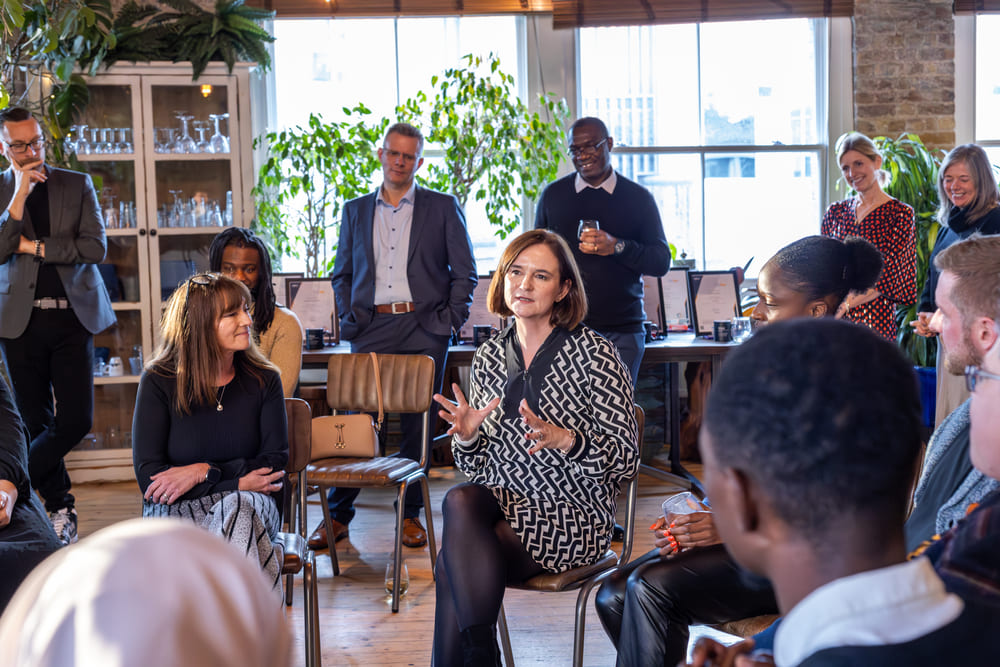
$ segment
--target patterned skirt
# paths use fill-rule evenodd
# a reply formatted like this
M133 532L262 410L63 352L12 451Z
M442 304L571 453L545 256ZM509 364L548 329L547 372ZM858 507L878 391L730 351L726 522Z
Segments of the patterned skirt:
M280 529L280 516L274 501L270 496L261 493L248 491L226 491L199 498L177 502L171 505L143 501L143 517L170 518L189 520L220 536L240 550L246 557L257 560L272 587L280 597L282 590L280 568L272 541Z

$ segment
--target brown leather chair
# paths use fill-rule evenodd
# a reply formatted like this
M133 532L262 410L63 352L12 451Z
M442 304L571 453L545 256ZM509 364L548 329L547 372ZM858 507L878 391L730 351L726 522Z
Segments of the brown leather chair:
M638 471L626 484L626 515L624 525L625 533L620 556L610 548L595 564L576 568L557 574L541 574L511 588L544 592L560 592L579 590L576 603L573 654L573 667L582 666L586 623L586 606L591 590L598 584L631 559L638 481ZM498 629L506 667L513 667L514 661L505 611L502 604L498 620ZM637 432L641 436L644 426L644 413L641 406L635 405Z
M274 542L282 564L281 574L286 576L285 589L285 604L290 607L293 596L293 577L301 571L303 575L306 667L318 667L321 663L317 589L314 552L308 548L306 541L306 520L304 511L299 511L297 532L280 532ZM311 412L308 404L301 399L285 398L289 451L289 460L286 470L286 483L283 517L290 530L295 530L297 507L305 508L305 495L304 472L310 458L311 442ZM298 495L299 501L293 501L292 495Z
M428 413L433 396L434 362L429 356L378 354L384 412L423 413L421 458L419 462L397 456L360 459L350 458L330 458L312 461L306 468L306 485L319 487L328 540L328 547L335 575L340 575L330 514L325 500L327 489L334 487L398 487L394 560L395 565L392 611L399 612L399 564L402 558L402 529L405 493L411 483L419 483L422 489L432 573L437 554L428 483L425 473L429 454L428 440L429 420ZM326 396L328 405L334 413L348 411L378 412L378 403L373 365L369 354L335 354L329 359Z

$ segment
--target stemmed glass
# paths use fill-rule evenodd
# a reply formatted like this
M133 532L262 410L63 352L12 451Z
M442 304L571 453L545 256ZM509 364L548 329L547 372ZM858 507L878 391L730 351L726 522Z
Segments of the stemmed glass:
M169 227L179 227L183 226L183 216L182 201L179 196L183 194L183 190L169 190L169 194L173 197L173 203L167 219Z
M222 114L210 114L208 118L214 122L214 133L210 140L213 153L230 153L230 145L229 138L221 133L220 126L220 121L229 117L227 112Z
M134 153L134 147L131 140L131 127L122 127L117 129L118 135L118 152L123 153Z
M184 153L188 154L197 152L197 146L194 140L189 133L189 122L194 116L181 112L174 114L181 124L181 135L177 140L173 148L173 152L178 153Z
M100 153L107 154L112 154L118 152L116 144L114 142L114 128L101 128L101 136Z
M88 127L85 123L78 125L74 125L72 128L76 136L76 141L74 142L75 152L79 155L84 155L92 153L92 144L87 140L86 135Z
M197 152L202 153L209 153L214 152L210 143L205 137L205 135L208 129L208 122L203 120L198 120L193 123L195 131L198 136L197 145Z
M89 128L90 138L90 153L103 153L102 146L97 134L100 132L100 128Z

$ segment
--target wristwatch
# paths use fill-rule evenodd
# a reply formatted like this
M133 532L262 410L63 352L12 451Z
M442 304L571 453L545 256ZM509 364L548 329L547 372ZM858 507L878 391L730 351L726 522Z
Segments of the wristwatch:
M625 248L625 240L618 240L614 246L614 255L621 255Z
M218 483L221 477L221 469L217 467L210 465L209 469L206 474L205 482L210 482L208 483L214 484Z

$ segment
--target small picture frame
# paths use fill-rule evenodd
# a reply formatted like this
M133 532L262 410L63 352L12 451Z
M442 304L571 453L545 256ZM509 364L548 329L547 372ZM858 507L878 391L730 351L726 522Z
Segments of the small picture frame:
M296 314L304 330L313 329L322 329L331 333L334 345L339 342L339 328L335 297L332 285L329 278L289 278L285 281L287 307Z
M492 273L489 275L480 275L474 291L469 316L459 331L459 340L463 342L474 342L476 326L484 326L502 328L503 320L488 310L488 293L492 278Z
M718 320L730 320L739 314L740 299L736 271L688 271L688 281L695 334L699 336L712 335L714 322Z
M290 272L286 273L276 273L272 274L272 284L273 292L280 305L287 305L287 293L286 284L288 279L296 278L301 279L305 277L303 272Z
M685 332L690 330L692 322L690 288L687 267L672 267L660 280L663 296L664 318L665 324L664 331Z

